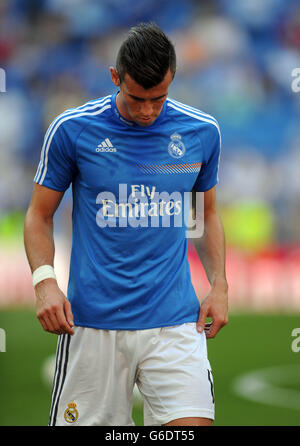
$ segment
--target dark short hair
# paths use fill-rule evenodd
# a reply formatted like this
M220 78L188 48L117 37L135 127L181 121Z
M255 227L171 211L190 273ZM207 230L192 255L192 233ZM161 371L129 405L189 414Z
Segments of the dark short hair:
M151 88L161 83L169 69L174 77L176 69L176 55L174 45L160 28L154 22L142 23L130 29L126 39L122 44L119 50L117 57L116 68L118 72L120 82L123 82L126 73L136 82L146 89Z

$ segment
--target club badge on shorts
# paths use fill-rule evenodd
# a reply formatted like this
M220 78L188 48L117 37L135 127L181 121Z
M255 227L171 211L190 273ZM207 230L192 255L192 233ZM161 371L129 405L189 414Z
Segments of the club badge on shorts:
M71 402L66 406L68 406L64 413L64 417L66 422L71 423L75 422L78 418L79 414L77 408L76 410L77 405L75 402Z

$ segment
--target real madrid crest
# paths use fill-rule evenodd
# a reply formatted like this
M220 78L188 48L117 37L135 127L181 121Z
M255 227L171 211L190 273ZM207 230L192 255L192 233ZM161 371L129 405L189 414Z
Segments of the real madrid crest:
M64 417L66 422L71 423L75 422L78 418L79 414L77 408L76 410L77 405L75 402L71 402L66 406L68 406L64 413Z
M175 133L170 137L171 141L168 146L168 151L170 155L174 158L180 158L184 155L186 150L184 145L181 139L181 136L177 133Z

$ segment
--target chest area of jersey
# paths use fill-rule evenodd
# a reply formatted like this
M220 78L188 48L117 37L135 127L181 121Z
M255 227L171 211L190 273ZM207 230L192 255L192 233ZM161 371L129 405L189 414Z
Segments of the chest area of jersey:
M120 184L126 184L132 193L136 190L149 195L155 192L167 191L167 192L191 190L200 171L203 160L203 151L196 139L184 131L170 131L163 134L154 132L142 132L107 130L94 127L83 133L77 142L77 160L79 175L78 179L83 187L98 192L107 190L114 193L118 191Z

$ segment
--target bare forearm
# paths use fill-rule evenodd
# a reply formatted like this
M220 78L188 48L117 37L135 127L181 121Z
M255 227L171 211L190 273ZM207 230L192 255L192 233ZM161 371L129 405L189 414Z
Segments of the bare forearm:
M212 286L222 286L227 287L225 267L225 240L223 226L217 212L212 212L205 216L204 235L199 239L195 239L194 244L204 268L209 281Z
M55 249L53 235L53 217L58 206L63 196L63 192L58 192L36 184L33 193L32 200L26 215L24 227L24 240L25 248L29 264L32 272L42 265L49 265L53 266ZM67 333L73 336L74 332L73 314L70 303L62 291L61 291L55 278L46 277L42 280L38 281L34 288L36 297L36 314L44 330L52 333L59 334Z
M24 228L24 240L26 253L31 270L33 271L40 266L46 264L53 266L55 250L53 236L53 218L43 218L37 213L29 209L26 216Z
M206 274L211 285L210 291L201 303L200 312L197 327L200 332L205 331L207 338L214 338L219 331L228 321L228 288L225 269L225 238L222 224L217 212L214 210L207 213L205 217L205 227L203 237L195 242L196 249L204 267ZM206 317L212 318L212 322L206 323Z

